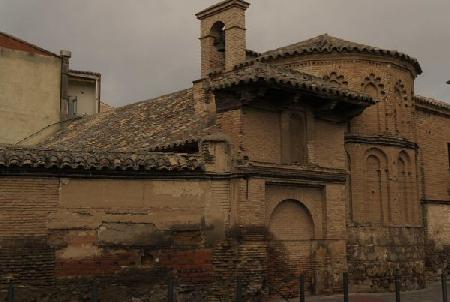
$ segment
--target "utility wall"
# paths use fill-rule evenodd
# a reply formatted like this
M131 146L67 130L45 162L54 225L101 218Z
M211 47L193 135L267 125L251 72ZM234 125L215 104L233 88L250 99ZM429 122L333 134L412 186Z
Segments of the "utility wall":
M47 126L58 122L60 118L60 83L61 63L59 58L54 56L47 56L15 50L0 48L0 143L15 143L23 139Z

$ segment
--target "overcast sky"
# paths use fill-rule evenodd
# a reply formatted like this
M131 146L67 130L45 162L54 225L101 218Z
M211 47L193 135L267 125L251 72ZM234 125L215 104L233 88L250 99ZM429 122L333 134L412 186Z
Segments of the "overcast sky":
M199 23L193 14L219 1L211 0L0 0L0 30L9 33L58 53L60 49L68 49L72 51L71 69L98 71L103 74L102 92L103 100L117 106L153 97L177 90L190 87L192 80L198 79L200 71ZM247 14L247 24L248 48L259 51L272 49L325 33L357 42L388 49L397 49L419 59L424 72L416 82L416 93L450 101L450 85L444 85L450 78L450 0L253 0Z

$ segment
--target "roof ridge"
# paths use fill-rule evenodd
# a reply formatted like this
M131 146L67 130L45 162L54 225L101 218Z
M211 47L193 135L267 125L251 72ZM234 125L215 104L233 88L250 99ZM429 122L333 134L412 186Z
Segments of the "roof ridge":
M16 147L9 145L0 145L0 167L15 169L19 168L36 169L59 169L81 171L89 174L95 171L103 171L107 170L115 172L119 170L126 171L172 171L176 172L191 171L199 171L204 170L204 158L199 154L174 153L168 152L145 152L141 153L135 152L99 152L67 150L63 150L44 148Z
M83 71L79 70L69 69L69 73L80 74L82 75L83 74L96 76L101 77L101 73L89 71Z
M355 101L364 103L368 105L374 104L376 100L366 94L351 90L340 85L335 84L316 76L301 71L297 71L281 66L276 66L263 62L255 61L250 63L237 66L231 71L218 75L211 79L210 86L213 90L221 89L225 89L235 85L253 83L260 80L277 82L278 84L287 85L300 89L305 89L314 93L321 93L324 95L329 95L340 96L351 102Z
M258 57L252 60L267 61L293 55L304 55L315 53L329 53L333 52L346 53L363 52L371 54L395 57L406 61L413 65L414 69L418 74L422 73L422 69L418 60L402 52L395 50L390 50L364 44L329 35L326 33L311 38L271 50L265 51Z
M30 47L45 53L52 56L60 57L60 56L48 50L36 45L24 40L17 37L13 35L0 31L0 35L3 35L18 42L26 45Z
M436 98L427 97L419 95L414 95L414 99L420 102L424 103L441 108L442 109L450 110L450 103L442 100L434 99Z

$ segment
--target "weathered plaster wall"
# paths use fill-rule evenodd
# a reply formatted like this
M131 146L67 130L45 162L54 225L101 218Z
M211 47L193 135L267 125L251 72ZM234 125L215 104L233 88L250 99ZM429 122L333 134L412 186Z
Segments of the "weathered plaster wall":
M60 117L60 80L61 64L59 58L51 56L44 56L11 49L0 48L0 88L0 143L15 143L23 139L37 131L51 124L58 122Z
M92 80L82 79L71 77L69 81L68 95L72 97L77 97L77 114L82 115L90 115L98 113L98 107L97 92L96 81Z
M164 180L88 180L62 179L60 191L60 204L57 211L50 217L49 226L52 236L52 241L57 247L57 274L67 276L113 272L125 267L154 266L162 261L162 251L175 247L182 249L203 249L223 237L225 220L224 207L226 203L222 187L226 184L212 186L209 181ZM215 196L222 193L222 198Z

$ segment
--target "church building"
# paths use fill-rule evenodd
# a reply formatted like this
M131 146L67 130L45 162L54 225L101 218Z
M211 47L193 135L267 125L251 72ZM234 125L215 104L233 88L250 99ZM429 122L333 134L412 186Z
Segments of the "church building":
M0 283L14 282L24 286L65 286L71 282L95 279L142 288L162 281L167 270L174 276L180 301L204 301L192 297L200 295L211 301L234 301L238 281L244 296L294 296L298 294L300 274L305 276L307 290L312 294L332 294L342 292L342 274L348 271L351 292L391 292L394 272L399 269L403 289L424 289L447 265L450 258L450 104L414 94L414 81L423 72L417 60L403 53L360 44L324 34L301 42L260 53L247 49L245 15L250 3L240 0L225 0L196 14L200 22L201 76L190 88L153 99L66 121L59 130L30 145L0 145ZM124 301L125 293L115 293L116 301ZM114 286L101 288L104 295Z

